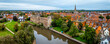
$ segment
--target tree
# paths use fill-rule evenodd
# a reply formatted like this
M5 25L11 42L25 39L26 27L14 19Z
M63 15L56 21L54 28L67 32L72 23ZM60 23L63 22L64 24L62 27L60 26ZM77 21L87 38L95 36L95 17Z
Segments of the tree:
M16 21L18 21L18 18L15 16L13 16L13 20Z
M68 32L67 31L69 27L68 27L66 22L64 21L63 20L61 27L61 28L64 32Z
M95 31L92 27L88 27L88 25L84 26L86 27L85 32L85 38L88 44L94 44L95 42L94 43L95 39L95 35L96 35Z
M106 17L107 21L110 19L110 16L107 15Z
M83 26L83 25L80 21L78 26L79 30L82 30Z
M2 30L6 29L5 28L5 25L3 23L2 25Z
M83 17L85 17L84 13L82 16Z
M50 15L54 15L54 13L50 13Z
M19 27L17 23L14 25L15 32L17 32Z
M98 17L101 19L105 18L101 15Z
M63 20L60 18L58 19L54 19L52 23L52 26L55 27L61 27L61 24Z
M58 14L55 14L53 15L54 19L58 19L62 17Z
M69 28L70 30L70 28L73 23L70 19L68 22L68 25L67 25Z
M66 16L67 19L71 19L71 16Z
M24 23L24 27L28 27L29 24L26 20Z
M78 31L77 27L73 24L72 23L70 30L69 31L69 35L71 35L73 37L77 36Z
M18 14L21 16L25 15L25 13L21 12Z
M28 15L25 15L25 18L28 18Z
M7 20L8 19L4 18L3 17L2 22L6 22Z
M21 30L14 34L16 35L14 37L15 41L17 41L17 43L22 44L32 44L34 39L34 34L32 29L33 28L29 26L28 28L25 28L25 30Z

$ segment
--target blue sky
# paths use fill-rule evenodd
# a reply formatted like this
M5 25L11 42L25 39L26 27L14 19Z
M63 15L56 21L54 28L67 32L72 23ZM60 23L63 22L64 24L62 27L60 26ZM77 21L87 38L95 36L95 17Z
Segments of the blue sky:
M83 10L81 9L90 10L110 10L110 0L0 0L0 10L73 10L74 9L74 5L76 4L77 10Z

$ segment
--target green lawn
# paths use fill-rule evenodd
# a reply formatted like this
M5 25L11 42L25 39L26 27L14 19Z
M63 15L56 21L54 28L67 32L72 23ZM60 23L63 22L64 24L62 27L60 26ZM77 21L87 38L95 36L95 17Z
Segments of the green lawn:
M21 24L15 21L13 21L7 24L6 25L7 28L14 32L15 32L14 27L15 24L18 23L18 25Z
M30 21L28 21L29 23L34 24L36 24Z
M7 30L5 29L4 31L0 31L0 36L4 36L11 35L13 36L13 34Z
M59 27L54 27L53 29L60 32L63 30Z
M73 37L76 39L82 42L85 42L86 44L86 40L84 40L79 37Z

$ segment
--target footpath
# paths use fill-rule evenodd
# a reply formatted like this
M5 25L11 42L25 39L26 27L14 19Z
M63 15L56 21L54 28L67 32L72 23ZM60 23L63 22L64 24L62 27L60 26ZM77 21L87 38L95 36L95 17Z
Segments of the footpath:
M7 30L13 34L15 33L13 32L9 29L6 27L5 27ZM11 19L10 22L6 23L5 25L13 21Z

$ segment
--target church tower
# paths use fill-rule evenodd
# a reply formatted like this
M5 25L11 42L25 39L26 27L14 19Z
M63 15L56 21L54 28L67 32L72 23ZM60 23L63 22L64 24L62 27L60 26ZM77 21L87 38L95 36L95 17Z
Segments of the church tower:
M76 5L75 3L75 7L74 11L76 12Z
M74 13L77 14L78 12L76 10L76 5L75 3Z

